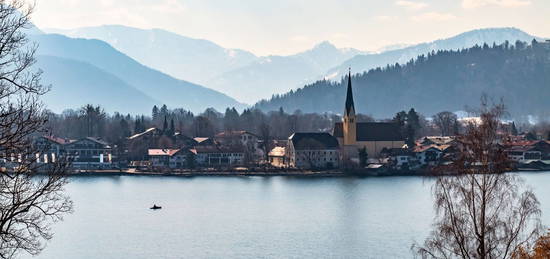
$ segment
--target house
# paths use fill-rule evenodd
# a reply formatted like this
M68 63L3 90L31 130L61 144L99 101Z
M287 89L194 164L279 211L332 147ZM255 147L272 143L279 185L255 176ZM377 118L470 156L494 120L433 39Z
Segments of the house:
M86 137L69 143L64 145L65 152L72 159L72 163L73 167L81 169L103 169L110 168L112 164L113 159L112 150L111 146L107 143L99 138L90 137Z
M542 160L542 153L538 147L534 146L513 146L505 150L509 159L516 162L523 162L527 160Z
M338 167L340 163L340 157L339 144L337 139L328 133L295 133L289 137L286 149L287 162L290 167L301 168L331 168Z
M199 145L190 150L196 154L196 163L201 166L232 166L243 165L245 161L245 153L242 147L236 146L229 147L216 145L203 146Z
M420 165L434 165L438 164L441 160L444 154L444 152L451 148L451 145L441 145L431 144L433 145L418 146L413 149L416 159Z
M217 134L214 138L216 143L225 146L242 146L247 154L252 160L256 161L265 156L264 151L260 147L259 142L259 137L252 133L245 131L225 131Z
M391 149L386 149L381 152L381 156L382 155L388 158L388 163L394 168L400 170L410 169L418 164L416 157L414 152L410 151L409 149L401 148L393 148Z
M51 161L55 161L56 158L60 158L66 153L65 149L65 145L75 141L73 140L48 135L46 136L41 136L34 140L34 144L37 150L40 154L37 156L39 162L48 160ZM46 157L43 156L46 155Z
M186 149L148 149L149 160L153 168L167 168L176 169L187 168L188 166L187 160L191 152L190 150Z
M369 157L378 157L383 149L396 148L402 148L405 144L405 139L402 134L400 126L396 123L386 122L358 122L356 117L352 90L351 77L351 72L348 77L348 82L346 99L344 113L343 122L334 123L333 136L337 138L339 145L342 148L344 160L358 158L358 150L362 148L366 148Z
M130 136L127 140L128 156L130 160L148 160L148 149L178 149L183 147L190 148L196 145L197 141L179 132L172 133L170 132L164 131L158 128L149 128L143 132Z
M196 142L195 146L199 145L200 146L206 146L215 145L214 139L205 137L195 137L194 140Z
M426 136L416 143L421 146L436 145L453 145L457 143L455 137L451 136Z
M258 136L252 133L245 131L223 131L225 132L218 133L215 137L216 141L224 145L231 145L240 144L246 147L251 147L257 150L258 146L258 140L259 140Z
M275 167L285 167L286 165L286 158L285 154L287 148L278 146L276 147L275 147L270 151L268 155L269 161L270 164Z

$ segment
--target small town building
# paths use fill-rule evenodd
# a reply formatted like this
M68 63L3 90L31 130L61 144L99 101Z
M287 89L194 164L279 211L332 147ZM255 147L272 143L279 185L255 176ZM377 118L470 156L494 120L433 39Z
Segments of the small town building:
M196 142L195 146L206 146L215 145L214 139L206 137L195 137L194 140Z
M113 160L112 149L110 145L104 141L99 138L90 137L86 137L69 143L65 145L65 150L67 155L71 157L73 167L80 169L107 169L111 167Z
M507 155L510 160L517 162L524 162L527 160L542 160L542 153L538 147L534 146L513 146L505 150L507 154Z
M164 168L179 169L188 167L187 158L191 155L191 151L187 149L149 149L148 151L149 159L153 168Z
M396 123L388 122L357 122L356 111L355 111L350 73L348 77L348 82L343 121L335 124L333 132L333 136L337 138L339 144L342 149L344 160L357 160L358 154L358 150L362 148L366 148L369 157L378 157L383 149L398 148L402 148L405 144L405 139L402 134L400 126Z
M301 168L332 168L340 166L340 154L338 140L328 133L295 133L289 137L285 153L286 153L288 164L290 167Z
M203 166L232 166L243 165L245 161L245 153L242 147L237 146L229 147L216 145L204 146L198 145L194 149L190 150L196 154L196 164Z
M270 164L275 167L285 167L286 165L286 158L285 154L287 148L278 146L276 147L275 147L270 151L268 155L269 161Z
M419 146L415 147L413 151L415 153L416 159L420 165L437 165L441 160L443 156L445 151L452 147L449 145L441 145L431 144L433 145Z
M393 148L391 149L386 149L381 152L381 155L388 158L388 163L392 168L400 170L405 170L412 169L419 164L416 158L415 153L408 149L402 148Z
M252 133L245 131L226 131L216 134L215 139L217 141L223 145L233 145L240 144L246 147L251 147L257 150L258 146L258 140L259 140L258 136Z

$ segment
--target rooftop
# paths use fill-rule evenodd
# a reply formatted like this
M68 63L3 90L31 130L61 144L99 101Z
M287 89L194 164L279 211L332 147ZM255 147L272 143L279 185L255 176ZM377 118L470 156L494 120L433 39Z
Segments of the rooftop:
M356 124L357 127L356 132L356 141L403 141L404 139L401 133L400 127L397 123L387 122L361 122ZM335 125L333 133L334 137L343 138L343 123L338 121Z

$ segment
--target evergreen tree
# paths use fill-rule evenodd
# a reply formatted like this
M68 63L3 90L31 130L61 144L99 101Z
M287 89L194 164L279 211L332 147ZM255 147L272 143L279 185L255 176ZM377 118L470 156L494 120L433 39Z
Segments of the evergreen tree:
M170 124L170 134L171 136L175 134L175 127L174 120L172 117Z
M518 131L516 127L514 122L512 122L511 129L511 135L516 136L518 135Z
M141 127L140 123L141 125L140 119L141 118L137 117L134 124L134 134L140 133L141 131Z
M158 121L160 113L159 108L155 105L154 104L152 111L152 117L153 123L156 123Z
M168 128L167 118L168 117L164 116L163 131L166 132L167 132Z
M130 136L131 132L130 133L130 128L128 122L123 117L120 121L120 128L122 132L122 136L125 138Z
M361 168L363 168L367 165L368 157L368 153L366 147L362 147L364 148L359 148L358 153L360 165Z

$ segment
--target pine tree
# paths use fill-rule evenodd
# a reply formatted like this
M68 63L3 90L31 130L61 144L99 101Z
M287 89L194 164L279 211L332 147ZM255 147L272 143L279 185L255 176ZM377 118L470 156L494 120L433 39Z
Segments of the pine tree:
M168 128L167 118L168 117L164 116L163 131L166 132L167 132Z
M512 122L511 129L511 135L516 136L518 135L518 131L516 127L514 122Z
M158 121L160 113L159 115L159 108L155 105L154 104L152 111L152 117L153 123L156 123Z
M134 134L140 133L141 131L140 121L139 117L137 118L136 119L134 125Z
M170 135L174 135L175 133L175 129L174 120L172 117L170 124Z

